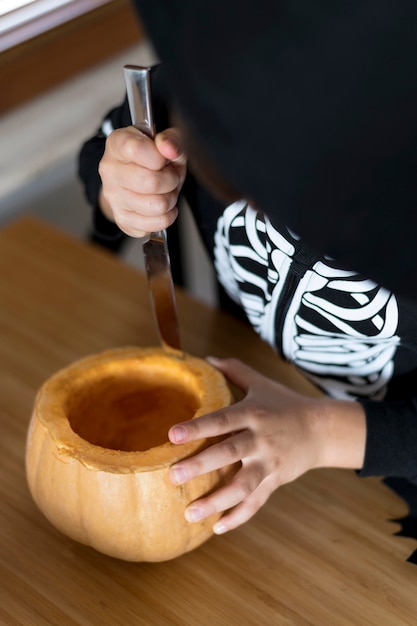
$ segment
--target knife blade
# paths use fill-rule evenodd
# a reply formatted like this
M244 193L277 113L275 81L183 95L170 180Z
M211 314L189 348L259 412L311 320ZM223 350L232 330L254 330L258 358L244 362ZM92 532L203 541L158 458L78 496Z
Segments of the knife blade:
M150 299L156 325L163 348L168 352L174 353L178 356L182 356L177 311L166 232L163 230L150 233L142 239L145 264L149 287ZM130 112L133 126L151 138L155 137L155 130L152 110L150 77L152 68L132 65L125 65L124 70L124 75Z

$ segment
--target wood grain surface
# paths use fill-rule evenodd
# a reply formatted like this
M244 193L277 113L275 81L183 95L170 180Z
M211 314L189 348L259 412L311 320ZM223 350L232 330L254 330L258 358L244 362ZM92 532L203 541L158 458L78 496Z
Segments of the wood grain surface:
M24 465L25 437L35 394L45 379L60 368L85 355L118 346L157 344L144 276L110 254L74 240L29 216L0 231L0 623L9 626L134 626L138 625L219 626L269 625L296 626L411 626L417 624L417 567L405 561L416 546L414 540L394 536L399 525L389 521L407 514L406 504L377 479L359 479L353 471L316 470L277 491L254 519L235 531L212 539L196 550L173 561L156 564L135 564L112 559L74 542L57 532L35 507L27 489ZM293 368L281 362L247 327L179 292L177 297L184 348L194 355L236 356L303 393L316 392Z

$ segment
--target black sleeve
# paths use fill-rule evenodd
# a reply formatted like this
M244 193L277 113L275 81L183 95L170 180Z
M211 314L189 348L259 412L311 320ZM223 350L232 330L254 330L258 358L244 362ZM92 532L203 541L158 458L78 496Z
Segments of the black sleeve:
M361 476L385 476L406 478L412 480L417 478L417 398L411 397L406 399L380 402L368 400L360 401L365 410L366 418L367 434L364 465L360 473Z
M382 401L364 399L360 400L366 414L367 436L364 466L360 475L367 476L374 475L390 477L398 477L416 480L417 476L417 340L415 331L416 305L412 300L399 297L397 299L399 310L398 335L401 339L395 354L395 372L388 385L386 395Z
M86 198L93 209L93 237L109 242L115 242L125 237L117 225L108 220L101 211L98 204L98 198L101 185L101 180L98 169L99 164L104 152L106 139L108 135L114 129L127 126L131 123L126 100L125 100L122 105L109 111L104 118L100 127L95 134L84 143L79 154L78 167L78 175L83 185Z
M101 181L98 169L100 161L104 153L107 136L115 129L130 126L131 118L126 97L124 101L117 107L110 110L105 116L95 134L84 143L80 151L78 159L78 174L84 188L85 195L88 202L93 209L93 237L116 247L119 241L125 237L117 225L109 221L103 214L98 205L98 198L101 185ZM161 66L155 66L151 75L153 107L156 129L158 133L169 125L169 115L168 96Z

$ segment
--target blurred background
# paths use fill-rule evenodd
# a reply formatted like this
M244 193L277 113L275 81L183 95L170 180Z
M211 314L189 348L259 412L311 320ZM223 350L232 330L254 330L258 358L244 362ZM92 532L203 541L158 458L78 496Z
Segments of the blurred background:
M77 177L77 154L83 142L95 133L105 113L120 102L124 95L123 64L151 65L157 60L131 7L129 0L0 0L0 227L24 214L33 214L76 237L87 240L91 233L91 210L85 201L83 191ZM182 283L195 297L213 305L217 302L216 288L211 266L187 207L182 206L178 228L181 249L173 251L182 257ZM123 261L143 269L141 243L130 239L121 253Z

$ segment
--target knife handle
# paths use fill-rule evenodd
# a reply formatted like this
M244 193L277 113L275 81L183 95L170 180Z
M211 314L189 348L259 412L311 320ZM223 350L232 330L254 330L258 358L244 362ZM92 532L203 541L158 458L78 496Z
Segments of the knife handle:
M132 124L136 128L152 139L155 137L155 126L153 117L151 95L151 76L152 68L132 65L128 64L123 69L128 101ZM165 231L155 231L157 232L147 234L139 239L143 244L150 240L151 235L157 238L166 240L166 235Z
M150 78L152 70L150 67L143 67L131 65L124 65L124 76L126 85L128 101L132 120L132 125L151 138L155 138L155 127L153 118L151 96Z

